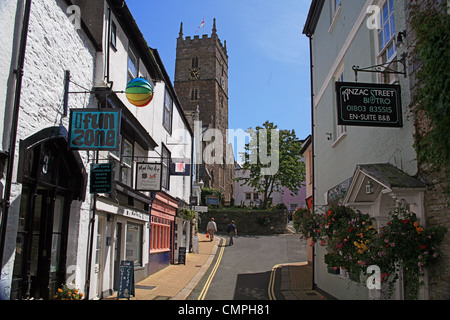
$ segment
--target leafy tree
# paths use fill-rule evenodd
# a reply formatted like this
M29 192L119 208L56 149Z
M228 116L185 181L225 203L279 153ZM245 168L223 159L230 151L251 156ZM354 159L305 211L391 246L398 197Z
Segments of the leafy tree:
M305 165L302 159L301 151L302 145L296 135L294 130L278 130L276 125L271 122L267 121L261 126L257 126L256 129L249 128L247 131L251 137L250 142L245 145L245 152L241 153L243 162L243 169L249 171L249 177L244 177L236 178L236 180L254 188L258 192L263 194L263 199L261 206L264 209L268 207L270 197L274 191L281 191L284 186L293 191L299 189L303 184L305 176Z

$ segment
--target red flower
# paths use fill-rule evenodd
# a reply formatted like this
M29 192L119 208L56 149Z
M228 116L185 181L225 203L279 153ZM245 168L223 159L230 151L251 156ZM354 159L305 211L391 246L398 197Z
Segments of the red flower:
M422 245L419 247L423 250L427 249L426 248L426 245Z

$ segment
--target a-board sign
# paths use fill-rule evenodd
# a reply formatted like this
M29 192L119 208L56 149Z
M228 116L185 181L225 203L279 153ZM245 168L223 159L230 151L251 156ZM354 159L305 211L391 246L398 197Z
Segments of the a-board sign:
M120 142L121 110L119 109L70 109L69 132L69 145L70 149L83 150L118 150Z
M401 100L401 90L399 85L384 84L364 83L336 82L338 125L359 126L386 127L403 127Z
M186 262L186 247L179 247L179 251L178 264L184 264L185 266Z
M90 194L103 193L112 193L112 163L105 163L103 164L91 164L90 177Z
M134 271L134 261L121 261L120 265L119 276L119 283L118 288L117 299L125 298L129 300L131 295L135 296L135 292Z

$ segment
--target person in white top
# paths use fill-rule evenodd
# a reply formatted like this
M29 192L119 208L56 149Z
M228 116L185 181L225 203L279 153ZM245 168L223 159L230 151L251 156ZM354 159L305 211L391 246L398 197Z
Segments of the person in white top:
M214 233L217 232L217 226L214 220L214 218L211 218L211 221L208 222L207 227L207 233L209 233L210 239L210 241L213 241L214 239Z

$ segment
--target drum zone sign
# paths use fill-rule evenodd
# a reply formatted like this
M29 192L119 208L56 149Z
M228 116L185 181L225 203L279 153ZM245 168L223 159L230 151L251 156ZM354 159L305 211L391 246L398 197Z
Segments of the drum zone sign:
M115 109L70 109L70 115L69 138L69 144L71 149L86 150L117 150L119 146L120 140L121 110Z
M359 126L386 127L403 127L402 119L401 96L400 86L398 85L363 83L336 82L338 125Z

